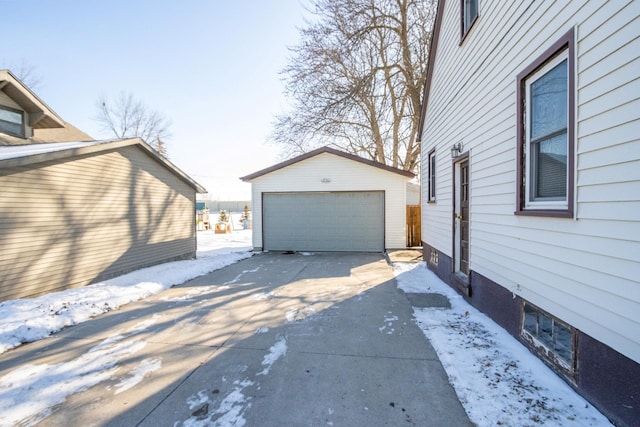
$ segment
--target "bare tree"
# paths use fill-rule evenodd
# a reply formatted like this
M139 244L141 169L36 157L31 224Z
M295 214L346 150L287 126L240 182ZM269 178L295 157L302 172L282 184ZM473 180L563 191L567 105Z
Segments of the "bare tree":
M292 102L291 110L277 117L270 140L282 146L285 158L303 153L326 144L383 163L415 172L419 164L420 147L415 140L421 107L422 84L425 80L429 40L435 14L436 0L315 0L313 13L314 21L307 21L304 28L300 30L301 42L291 49L292 57L283 72L286 84L286 92Z
M97 104L97 114L95 118L101 125L103 130L110 133L115 137L121 139L135 137L140 137L162 155L167 157L167 152L165 140L170 136L169 130L170 122L160 113L149 109L145 104L138 100L130 93L121 92L118 98L112 101L105 96L101 96Z
M37 73L36 68L33 64L28 63L24 58L18 63L15 62L11 63L3 63L3 66L1 68L5 68L9 70L23 83L27 86L30 90L35 91L39 89L42 83L42 77Z

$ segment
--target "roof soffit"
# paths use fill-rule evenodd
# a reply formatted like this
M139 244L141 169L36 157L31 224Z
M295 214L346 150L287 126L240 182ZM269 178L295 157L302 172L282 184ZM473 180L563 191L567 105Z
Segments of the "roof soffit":
M396 168L376 162L351 154L328 147L322 147L291 159L253 173L240 178L241 180L246 182L285 168L316 156L327 153L340 157L361 163L366 165L384 170L411 178L416 176L411 172Z
M64 121L39 98L25 85L8 70L0 70L0 89L4 92L27 112L30 116L29 126L37 129L44 128L64 128Z

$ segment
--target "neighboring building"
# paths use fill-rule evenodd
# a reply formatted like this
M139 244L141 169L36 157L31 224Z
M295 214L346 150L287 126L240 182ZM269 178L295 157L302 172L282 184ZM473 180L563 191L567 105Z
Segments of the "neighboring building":
M210 218L210 211L208 206L206 202L200 201L196 201L196 225L198 231L205 231L211 229Z
M562 377L613 421L623 425L639 425L640 409L640 1L543 1L505 2L497 0L439 1L434 29L421 121L423 207L422 211L424 259L432 270L546 361Z
M196 192L205 192L203 188L139 138L109 141L91 141L89 136L65 122L8 71L0 71L0 239L0 300L37 296L49 292L86 285L140 268L171 260L196 257L196 243L194 213ZM74 137L85 141L73 141ZM57 139L64 142L50 142Z
M252 184L253 230L253 246L255 250L299 251L357 251L382 252L388 248L406 248L406 184L415 174L333 149L324 147L241 178Z
M406 198L407 198L406 202L407 206L420 205L421 190L420 185L409 182L407 184L407 194Z

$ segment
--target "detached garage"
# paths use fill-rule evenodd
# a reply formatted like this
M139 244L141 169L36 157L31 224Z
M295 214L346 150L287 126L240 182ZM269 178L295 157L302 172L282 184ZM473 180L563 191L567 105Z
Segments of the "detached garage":
M253 245L255 250L290 251L337 251L382 252L387 249L406 247L406 223L405 214L407 181L414 177L412 173L371 161L327 147L324 147L241 178L252 185L253 223Z

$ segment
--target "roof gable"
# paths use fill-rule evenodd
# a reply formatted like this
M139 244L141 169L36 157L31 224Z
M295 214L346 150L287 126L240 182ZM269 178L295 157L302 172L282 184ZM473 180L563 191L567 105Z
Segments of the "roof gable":
M240 179L246 182L285 168L292 165L319 155L322 154L327 153L370 166L401 175L406 177L413 178L415 175L411 172L396 168L377 162L365 159L361 157L341 151L325 146L291 159L242 177Z
M23 145L5 146L0 146L0 168L29 166L44 162L64 159L121 148L127 146L138 146L146 152L155 160L160 163L181 179L190 185L199 193L206 193L206 189L190 177L167 159L161 155L139 137L119 140L44 143Z
M8 70L0 70L0 89L23 109L29 114L29 126L35 129L64 128L66 123L25 85Z

